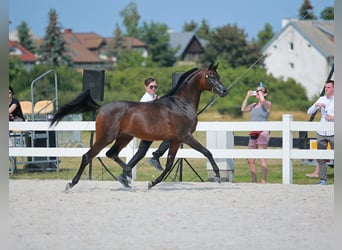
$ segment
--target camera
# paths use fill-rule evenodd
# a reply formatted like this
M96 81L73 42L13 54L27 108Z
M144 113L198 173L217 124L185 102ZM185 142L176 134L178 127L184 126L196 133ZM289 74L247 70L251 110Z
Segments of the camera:
M252 91L252 95L255 96L257 95L257 92L256 91Z

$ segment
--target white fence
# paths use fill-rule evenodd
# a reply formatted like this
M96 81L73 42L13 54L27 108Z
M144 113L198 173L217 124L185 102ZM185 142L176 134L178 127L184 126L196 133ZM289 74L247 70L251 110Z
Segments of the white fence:
M244 149L222 149L208 148L216 159L258 158L275 159L282 159L282 184L291 184L293 179L292 174L292 159L334 159L334 150L321 150L299 149L293 148L293 133L297 131L334 131L334 123L308 122L293 121L292 115L284 114L282 121L262 122L199 122L195 131L244 131L259 130L282 131L282 147L278 149L268 149L260 150ZM30 131L44 131L48 130L61 131L95 131L95 122L85 122L87 121L75 122L66 121L60 122L57 126L49 127L49 122L9 122L9 130ZM55 157L81 157L90 148L70 147L55 147L9 147L9 156L39 156L44 157L48 156ZM178 149L177 158L205 158L202 154L192 149ZM133 141L125 149L120 152L120 157L125 157L127 163L136 151L136 146ZM104 157L108 148L104 148L97 156ZM151 157L155 148L150 148L147 153L146 157Z

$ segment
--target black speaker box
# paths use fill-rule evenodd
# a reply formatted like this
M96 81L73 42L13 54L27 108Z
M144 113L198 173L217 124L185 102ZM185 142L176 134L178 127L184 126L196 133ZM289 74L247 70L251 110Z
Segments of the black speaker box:
M103 70L88 70L88 69L83 71L83 92L87 91L86 90L90 89L90 94L92 98L96 101L103 101L104 89L104 85L105 71Z
M173 72L172 75L172 88L176 86L179 79L184 73L185 72Z
M56 132L54 131L35 131L34 138L32 138L33 134L27 135L25 138L27 147L31 147L33 142L34 147L56 147ZM28 164L26 164L25 169L34 171L39 170L55 170L57 167L57 157L27 157Z

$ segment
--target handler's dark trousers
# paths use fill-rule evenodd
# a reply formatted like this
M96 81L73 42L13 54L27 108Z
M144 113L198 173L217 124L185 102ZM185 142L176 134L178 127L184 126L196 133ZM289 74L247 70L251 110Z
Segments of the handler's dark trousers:
M152 143L152 141L141 140L139 145L138 150L130 160L127 164L128 169L132 169L146 154L149 148ZM167 141L163 141L160 145L158 149L154 152L153 153L153 157L159 159L159 157L161 157L169 147L169 142ZM131 170L130 173L126 173L128 174L128 176L132 177Z
M170 146L169 141L163 141L155 152L152 153L153 157L154 158L158 159L168 150L169 146Z
M334 135L330 136L323 136L319 134L317 134L317 148L319 149L326 150L328 142L329 142L331 149L334 149ZM321 180L327 180L327 165L325 159L317 159L317 162L319 166L319 176Z
M132 169L146 154L149 148L152 143L152 141L149 141L141 140L139 145L138 150L130 160L127 164L128 167Z

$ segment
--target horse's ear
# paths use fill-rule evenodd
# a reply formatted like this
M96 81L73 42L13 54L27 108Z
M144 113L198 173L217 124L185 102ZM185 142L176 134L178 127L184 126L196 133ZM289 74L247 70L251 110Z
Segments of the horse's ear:
M217 63L217 64L213 66L213 70L214 68L215 72L218 67L219 63Z
M212 70L213 64L214 63L211 63L208 68L208 70Z

